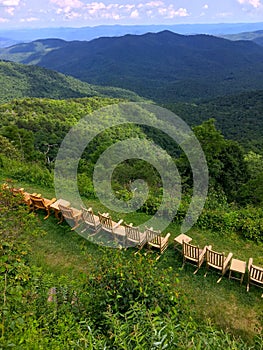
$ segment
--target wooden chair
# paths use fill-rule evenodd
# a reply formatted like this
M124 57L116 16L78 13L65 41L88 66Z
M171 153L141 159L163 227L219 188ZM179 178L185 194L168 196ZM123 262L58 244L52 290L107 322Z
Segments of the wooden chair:
M82 218L82 211L72 207L68 207L61 205L63 204L58 204L59 208L61 212L61 219L59 223L60 223L65 219L68 221L73 221L74 225L71 230L73 230L80 225L79 224L79 223Z
M191 244L184 241L183 242L183 266L184 266L186 261L194 265L197 265L197 268L194 272L194 274L196 274L200 268L205 259L206 249L212 249L212 246L206 246L202 249L199 248L199 246L196 246Z
M253 263L253 258L250 258L248 262L248 278L247 287L247 291L249 291L250 284L253 285L263 288L263 268L255 265ZM263 294L261 296L263 299Z
M99 220L101 224L103 229L108 232L110 232L113 234L117 234L122 236L125 237L125 230L123 226L121 226L121 225L123 221L122 219L117 222L114 222L111 217L108 213L103 213L98 212Z
M29 193L24 191L24 188L11 188L11 190L14 196L20 197L21 199L21 203L23 203L27 205L29 208L31 204L30 195Z
M170 233L167 233L165 237L162 237L161 235L161 231L158 230L158 231L153 230L153 228L147 228L146 226L146 239L148 247L149 248L155 248L159 250L161 255L167 248L168 246L169 236L170 238Z
M28 204L32 207L33 211L40 209L44 210L48 213L47 214L44 219L46 219L49 217L50 213L50 205L54 203L56 200L56 198L52 198L51 200L41 197L41 195L34 194L30 194L30 204Z
M17 195L23 195L24 191L24 188L13 188L15 187L11 188L12 193L16 196Z
M101 226L101 224L98 216L96 216L93 212L92 208L87 209L83 207L81 207L82 209L82 218L84 225L85 223L85 228L80 232L82 233L88 229L89 228L91 228L96 233L100 230Z
M233 253L230 252L227 257L226 257L224 252L220 253L219 253L207 248L206 251L206 266L207 272L206 270L205 277L206 277L209 267L213 267L221 272L221 276L217 281L217 283L219 283L224 275L230 267L230 262L232 258L233 254Z
M126 240L126 244L127 246L131 245L136 246L139 250L143 248L147 241L146 240L146 232L140 232L138 227L134 227L132 223L130 224L126 224L125 222L124 226L125 228Z

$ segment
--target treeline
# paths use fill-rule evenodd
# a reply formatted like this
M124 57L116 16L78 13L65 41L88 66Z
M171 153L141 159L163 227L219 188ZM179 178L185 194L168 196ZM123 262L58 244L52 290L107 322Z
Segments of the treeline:
M251 150L257 153L263 154L263 140L262 136L263 124L263 91L259 90L233 95L227 95L223 97L219 97L215 99L205 100L193 103L184 103L164 104L164 107L172 111L187 122L190 125L198 125L210 118L214 118L216 127L221 131L225 137L239 142L245 149L247 151Z

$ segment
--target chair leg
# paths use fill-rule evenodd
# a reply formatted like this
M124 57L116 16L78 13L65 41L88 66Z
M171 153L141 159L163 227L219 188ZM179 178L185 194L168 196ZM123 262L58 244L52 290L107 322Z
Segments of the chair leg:
M218 284L222 279L225 274L228 270L230 268L226 268L226 269L222 271L222 275L221 276L217 281Z
M87 223L83 230L81 230L81 234L82 233L86 231L88 231L86 230L90 227L87 225Z
M206 271L204 277L206 277L208 272L209 266L207 264L206 269Z
M72 227L71 230L72 231L76 229L78 226L79 228L79 223L76 223L75 226Z
M217 284L218 283L222 280L223 275L217 280Z
M198 271L200 267L198 267L194 272L193 274L196 274Z

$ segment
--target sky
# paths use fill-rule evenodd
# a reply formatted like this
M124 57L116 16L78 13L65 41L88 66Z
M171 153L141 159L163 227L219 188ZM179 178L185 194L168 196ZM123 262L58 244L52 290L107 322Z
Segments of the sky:
M27 28L64 27L77 27L118 24L127 25L140 24L144 25L149 24L171 24L194 23L226 23L249 22L263 22L263 0L157 0L149 1L135 0L105 0L99 1L77 0L0 0L0 29Z

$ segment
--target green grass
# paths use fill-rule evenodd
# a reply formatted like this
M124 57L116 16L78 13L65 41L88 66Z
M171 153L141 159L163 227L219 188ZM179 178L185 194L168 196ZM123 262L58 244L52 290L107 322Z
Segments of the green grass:
M182 270L182 255L173 248L173 238L179 234L180 228L173 223L165 230L171 232L170 244L167 250L156 263L161 275L166 273L167 269L172 268L172 278L175 282L179 278L179 290L187 295L197 319L215 324L221 328L252 343L255 335L262 334L262 308L261 289L251 286L249 294L246 290L246 275L242 285L237 281L228 279L228 272L219 284L216 283L219 275L213 270L209 271L205 279L205 265L203 265L196 275L192 274L196 268L187 263ZM99 264L103 257L104 251L109 248L99 246L80 236L65 223L58 225L56 218L52 215L44 221L45 214L39 211L37 215L39 223L45 234L35 239L32 245L31 263L39 266L44 270L55 275L68 274L73 280L81 273L88 274L93 267ZM202 246L210 243L216 251L232 252L234 257L247 261L253 256L255 264L263 265L263 245L250 241L246 241L236 235L219 235L209 231L201 231L193 228L187 234L193 238L193 243ZM24 183L15 184L30 192L37 192L48 198L52 198L55 194L53 190L30 185ZM136 225L145 221L149 218L146 214L138 213L132 213L127 215L117 216L113 216L115 220L122 218L128 222L132 222ZM99 202L94 200L83 200L87 206L92 206L95 212L103 209ZM130 248L125 252L128 260L130 255L134 253L136 249ZM158 253L148 252L144 248L140 254L155 254L157 258Z

